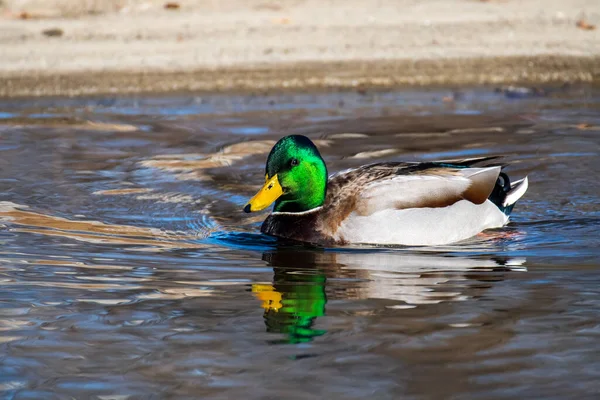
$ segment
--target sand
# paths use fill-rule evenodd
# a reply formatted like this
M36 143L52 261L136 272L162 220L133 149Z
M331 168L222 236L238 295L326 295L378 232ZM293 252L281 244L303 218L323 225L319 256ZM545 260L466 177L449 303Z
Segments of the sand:
M368 87L394 87L408 85L454 85L596 81L600 75L600 2L596 0L428 0L328 0L248 0L176 1L170 10L164 7L167 1L139 0L0 0L0 96L61 95L84 95L88 94L239 90L262 91L289 89Z

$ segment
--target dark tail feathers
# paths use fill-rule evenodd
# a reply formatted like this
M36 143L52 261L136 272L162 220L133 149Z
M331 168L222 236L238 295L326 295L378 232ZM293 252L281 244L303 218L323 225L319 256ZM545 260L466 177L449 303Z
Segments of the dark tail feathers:
M511 184L510 179L507 174L501 172L493 190L488 199L496 205L501 211L507 215L510 215L515 204L523 195L526 191L528 187L528 181L527 177L520 180L516 181Z

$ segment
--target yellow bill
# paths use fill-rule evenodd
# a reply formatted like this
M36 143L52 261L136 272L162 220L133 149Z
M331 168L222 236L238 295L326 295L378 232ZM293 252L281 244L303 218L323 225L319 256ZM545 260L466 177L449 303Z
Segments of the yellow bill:
M252 291L256 297L262 301L262 308L268 311L271 310L278 312L282 307L282 295L279 291L278 293L273 286L265 284L252 284Z
M270 179L266 175L266 181L264 185L256 195L250 199L248 203L244 208L244 212L253 212L262 210L269 206L283 194L283 190L280 184L279 185L277 174L276 174Z

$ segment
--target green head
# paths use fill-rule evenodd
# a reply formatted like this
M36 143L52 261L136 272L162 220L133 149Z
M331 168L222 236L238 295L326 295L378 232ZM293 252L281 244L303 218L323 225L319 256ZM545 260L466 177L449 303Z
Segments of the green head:
M249 212L258 211L267 207L275 201L274 212L300 212L309 210L322 205L325 199L327 184L327 171L325 163L313 142L307 137L300 135L290 135L279 140L272 149L268 157L266 167L266 182L262 189L245 206L244 211Z

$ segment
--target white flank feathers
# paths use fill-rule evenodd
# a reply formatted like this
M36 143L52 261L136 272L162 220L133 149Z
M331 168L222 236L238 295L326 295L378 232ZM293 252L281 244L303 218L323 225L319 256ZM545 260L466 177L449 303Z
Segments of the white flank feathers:
M464 199L450 206L439 208L384 209L369 215L359 215L355 212L351 213L341 224L334 237L335 239L353 243L378 244L422 245L442 245L456 242L470 238L486 229L502 227L508 222L508 217L494 204L488 200L478 206Z

